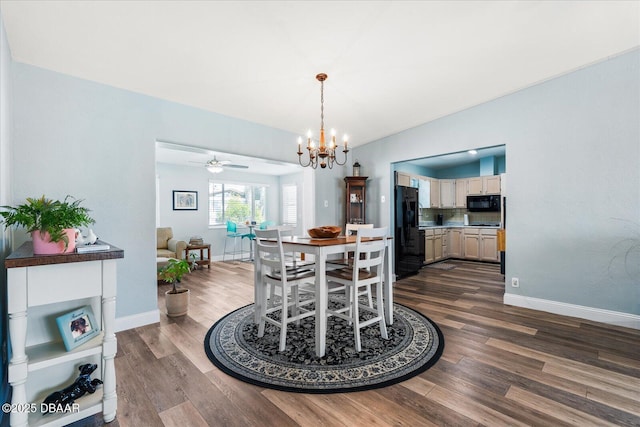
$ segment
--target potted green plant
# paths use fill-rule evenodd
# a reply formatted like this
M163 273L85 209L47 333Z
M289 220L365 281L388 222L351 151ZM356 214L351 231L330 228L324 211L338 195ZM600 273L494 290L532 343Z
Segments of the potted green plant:
M34 254L51 254L71 252L75 249L75 228L91 225L95 222L89 215L89 209L80 206L82 200L76 199L68 195L63 201L47 199L44 195L39 198L27 198L25 203L14 207L10 206L1 206L6 210L0 213L6 226L22 226L32 235Z
M171 289L165 292L165 298L166 312L169 317L175 317L187 314L189 305L190 293L188 289L180 289L176 286L181 280L183 276L191 271L189 263L185 260L169 259L166 265L159 270L158 277L162 280L173 285Z

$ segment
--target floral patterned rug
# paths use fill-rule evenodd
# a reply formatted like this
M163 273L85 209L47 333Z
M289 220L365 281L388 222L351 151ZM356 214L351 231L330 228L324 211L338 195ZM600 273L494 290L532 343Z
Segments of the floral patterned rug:
M263 338L257 338L257 326L253 322L254 308L253 304L234 311L215 323L207 333L204 344L205 350L210 360L224 372L243 381L264 387L287 391L310 393L330 393L358 391L382 387L403 381L424 371L437 362L444 348L444 338L436 324L418 312L398 304L394 304L394 324L387 327L389 340L382 339L377 323L361 330L362 348L361 353L355 352L352 327L344 320L334 317L328 318L326 355L320 359L315 355L314 322L313 316L301 320L299 325L289 325L285 352L278 352L279 338L279 328L267 323ZM334 306L340 297L331 295L329 304Z

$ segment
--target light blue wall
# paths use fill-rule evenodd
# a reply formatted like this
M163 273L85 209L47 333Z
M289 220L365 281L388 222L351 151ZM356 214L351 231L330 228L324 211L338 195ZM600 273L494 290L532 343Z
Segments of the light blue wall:
M189 241L190 237L195 235L203 237L204 241L211 244L212 257L222 257L226 231L226 227L208 228L208 181L215 178L218 182L251 184L267 186L267 195L266 218L280 224L280 178L275 176L255 174L226 170L219 174L212 175L203 167L199 168L159 163L157 167L157 175L159 179L159 197L160 227L171 227L175 238ZM198 191L198 211L173 210L173 190ZM248 241L244 240L244 247L249 248Z
M134 316L157 310L155 267L155 139L186 143L210 149L292 162L297 161L295 151L295 135L275 129L83 80L27 65L14 62L12 70L14 79L14 149L15 153L13 183L15 201L41 194L56 198L70 194L85 200L85 205L91 209L96 222L94 228L100 237L125 250L125 258L119 262L118 277L117 317Z
M12 128L12 90L11 59L10 50L8 45L3 21L0 15L0 205L11 205L11 164ZM0 371L0 403L8 402L9 390L7 374L8 358L6 280L6 271L2 267L0 277L0 349L2 364ZM4 260L11 250L10 232L0 225L0 264L4 266ZM8 417L3 410L0 414L0 426L8 425Z
M507 287L506 292L522 296L634 314L640 314L640 160L640 50L628 53L486 103L357 148L354 154L369 170L370 184L389 200L392 193L392 162L462 151L479 146L477 141L491 141L492 145L506 144L508 213L506 278L519 277L520 288ZM388 225L392 219L392 206L373 202L367 209Z
M449 179L473 177L484 175L498 175L506 172L506 165L505 156L493 156L480 159L476 161L461 165L440 169L436 169L418 166L410 163L401 162L394 164L394 170L440 179ZM483 173L481 166L482 162L490 162L490 166L486 169L492 173Z
M352 150L347 166L315 172L313 194L315 206L313 225L338 224L344 220L344 176L349 175L355 157L363 166L363 175L369 176L367 220L384 226L391 222L393 162L466 150L478 146L478 141L490 141L494 145L505 144L509 167L508 178L509 216L507 277L518 276L522 287L506 291L544 299L639 314L637 258L623 263L630 235L637 236L640 229L640 174L638 50ZM278 160L296 161L294 134L70 77L23 64L12 63L14 172L12 176L14 202L43 193L53 198L71 194L85 199L97 221L95 228L101 237L125 249L125 259L120 263L117 317L130 316L156 309L155 254L155 176L154 143L157 138L225 151Z

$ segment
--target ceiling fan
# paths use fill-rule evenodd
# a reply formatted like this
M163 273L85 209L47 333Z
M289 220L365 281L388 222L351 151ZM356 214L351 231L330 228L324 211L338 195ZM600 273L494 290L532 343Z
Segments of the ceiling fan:
M208 171L212 173L218 173L222 172L226 168L233 168L246 169L249 167L245 165L233 164L232 165L231 161L225 160L217 160L215 154L213 159L208 161L204 164Z

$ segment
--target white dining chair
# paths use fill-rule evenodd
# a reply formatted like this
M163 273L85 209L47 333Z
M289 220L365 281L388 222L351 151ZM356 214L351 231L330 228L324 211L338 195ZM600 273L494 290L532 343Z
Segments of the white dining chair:
M340 268L353 265L354 252L345 252L342 258L328 261L329 268L333 268L337 266ZM370 229L374 227L374 224L353 224L347 223L345 226L345 236L357 235L358 229ZM366 295L370 309L373 308L372 296L370 284L359 292L359 296ZM329 293L333 293L341 291L345 288L343 287L330 286L329 289Z
M356 238L356 246L352 266L326 271L327 280L345 286L345 304L341 307L334 309L327 309L327 316L336 316L349 321L353 325L356 351L361 352L360 329L378 322L381 335L384 339L388 339L384 315L383 294L384 260L388 227L359 229ZM359 297L362 291L374 284L376 285L376 308L360 304ZM372 318L361 322L360 315L361 310L375 314Z
M315 270L308 268L287 268L280 229L270 229L268 230L255 230L256 238L257 252L261 265L261 286L266 287L263 292L264 298L259 305L261 309L258 333L258 337L264 336L265 328L267 322L280 327L280 333L279 352L285 351L287 327L290 323L297 322L304 318L315 315L315 310L306 307L315 303L314 297L301 299L302 294L314 293L314 286ZM280 318L269 314L280 312ZM275 295L279 289L279 300Z

